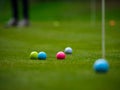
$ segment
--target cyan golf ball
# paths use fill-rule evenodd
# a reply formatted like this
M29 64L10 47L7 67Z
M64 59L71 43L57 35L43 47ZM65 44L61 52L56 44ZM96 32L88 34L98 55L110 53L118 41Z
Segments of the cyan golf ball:
M42 51L43 52L39 52L38 55L38 59L43 60L45 60L47 58L47 54L46 53Z
M64 51L66 54L72 54L72 52L73 52L71 47L66 47Z
M108 62L104 59L99 59L95 61L93 68L96 72L101 73L105 73L109 70L109 66Z

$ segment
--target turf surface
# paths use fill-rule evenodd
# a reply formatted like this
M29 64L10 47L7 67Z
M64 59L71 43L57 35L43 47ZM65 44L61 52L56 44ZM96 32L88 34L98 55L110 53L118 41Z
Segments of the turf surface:
M44 90L88 90L86 89L93 90L119 90L120 77L119 79L120 73L120 42L119 38L120 28L119 24L120 22L116 15L119 15L117 6L113 9L114 13L113 15L110 11L106 12L106 15L110 14L111 16L108 17L106 23L106 58L110 65L110 69L108 73L104 74L98 74L93 71L93 64L95 60L101 58L101 30L100 11L99 2L98 5L98 11L96 19L96 24L91 26L90 19L90 12L88 9L88 3L81 4L75 3L57 3L45 3L40 5L38 4L33 4L31 7L31 27L21 28L16 27L14 28L3 28L3 24L0 24L0 90L35 90L39 89ZM66 59L61 61L57 60L55 56L58 51L63 51L66 46L72 47L73 51L73 55L67 55ZM30 60L29 57L30 52L35 50L39 52L40 51L45 51L47 54L47 60ZM109 26L109 19L111 18L116 20L116 26L112 27ZM9 16L6 15L6 17L3 16L4 19ZM86 7L82 11L83 6Z

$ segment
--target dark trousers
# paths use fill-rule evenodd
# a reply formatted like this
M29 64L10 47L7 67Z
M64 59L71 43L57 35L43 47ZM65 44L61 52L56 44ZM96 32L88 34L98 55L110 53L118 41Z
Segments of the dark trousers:
M13 17L14 18L17 20L19 19L18 4L18 1L22 1L22 5L23 13L22 11L23 15L24 20L25 19L29 19L28 10L28 0L11 0L12 9Z

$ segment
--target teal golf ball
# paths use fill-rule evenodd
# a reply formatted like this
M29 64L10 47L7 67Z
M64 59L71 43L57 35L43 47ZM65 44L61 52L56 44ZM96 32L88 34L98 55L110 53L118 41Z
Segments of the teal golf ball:
M99 59L97 60L96 60L93 66L93 68L95 71L96 72L100 73L104 73L108 72L109 68L109 66L108 62L104 59Z
M73 51L71 47L66 47L64 51L66 54L72 54Z
M47 58L47 54L46 53L42 51L43 52L39 52L38 55L38 59L41 60L45 60Z

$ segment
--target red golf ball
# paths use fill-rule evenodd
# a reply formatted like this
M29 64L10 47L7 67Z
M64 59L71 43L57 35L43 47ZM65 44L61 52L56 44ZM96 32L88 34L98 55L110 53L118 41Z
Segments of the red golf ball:
M65 59L66 56L64 52L61 51L57 53L56 56L57 59Z

